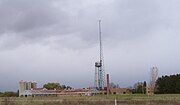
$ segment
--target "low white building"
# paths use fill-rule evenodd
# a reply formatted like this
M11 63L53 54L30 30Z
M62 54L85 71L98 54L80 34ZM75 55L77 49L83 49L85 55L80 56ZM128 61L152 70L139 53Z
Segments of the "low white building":
M57 89L52 90L48 90L45 88L37 88L37 84L36 82L32 82L20 81L19 84L19 96L22 96L26 97L30 96L34 97L39 96L57 96L59 95L63 96L61 95L78 96L90 96L94 94L97 94L97 91L93 91L95 90L88 88L90 89L72 89L56 90Z
M41 88L35 88L37 89L26 90L20 95L26 97L31 96L33 97L38 96L56 96L60 94L60 91L54 90L48 90L44 88L43 89Z

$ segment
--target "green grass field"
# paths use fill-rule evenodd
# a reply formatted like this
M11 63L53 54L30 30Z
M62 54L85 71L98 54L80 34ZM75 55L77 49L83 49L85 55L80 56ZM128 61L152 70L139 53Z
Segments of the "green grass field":
M12 98L0 98L0 105L115 105L115 98L117 101L117 105L180 105L180 94L170 94L156 95L148 97L147 95L137 94L133 94L129 95L103 95L89 96L91 97L85 96L78 97L76 96L67 96L49 97L39 97L31 98L33 97L23 98L16 97Z

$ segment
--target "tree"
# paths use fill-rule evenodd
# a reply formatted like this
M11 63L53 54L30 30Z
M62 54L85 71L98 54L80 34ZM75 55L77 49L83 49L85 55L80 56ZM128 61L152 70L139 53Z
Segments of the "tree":
M59 83L46 83L48 84L44 84L43 88L45 88L49 90L51 90L58 89L56 90L63 89L72 89L72 87L64 85L60 85Z
M66 85L61 85L62 90L63 89L66 89L67 88Z
M175 74L177 75L173 75L167 76L168 75L160 77L159 77L156 82L156 91L154 92L161 94L179 94L180 92L180 74Z
M143 93L142 89L143 91L143 83L141 82L137 82L139 83L134 84L134 88L133 91L134 89L133 93Z
M67 85L66 89L72 89L72 87L68 86Z
M110 85L111 88L119 88L119 85L114 83L115 82L111 82Z
M147 84L145 80L143 83L143 88L142 86L143 90L143 94L146 94L146 90Z
M146 92L146 84L147 86L146 81L143 82L138 82L134 84L133 93L141 93L145 94Z
M16 92L7 91L3 93L2 92L0 96L3 97L17 97L18 95L18 93Z
M1 93L0 91L0 97L4 96L3 95L2 91Z
M16 95L18 98L19 94L19 90L17 90L17 93Z
M49 90L60 89L61 89L61 87L59 83L46 83L48 84L44 84L43 88L45 88Z

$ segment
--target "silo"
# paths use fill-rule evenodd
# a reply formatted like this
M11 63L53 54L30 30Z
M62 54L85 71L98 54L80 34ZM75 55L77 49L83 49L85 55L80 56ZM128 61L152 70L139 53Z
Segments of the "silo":
M37 88L37 83L35 81L31 83L31 89L33 89Z
M26 89L26 82L22 80L20 81L19 82L19 96L23 95L23 93Z

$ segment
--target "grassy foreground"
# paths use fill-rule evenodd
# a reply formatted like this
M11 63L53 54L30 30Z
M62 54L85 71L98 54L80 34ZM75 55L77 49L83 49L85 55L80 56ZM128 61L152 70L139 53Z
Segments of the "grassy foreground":
M33 97L23 98L16 97L12 98L0 98L0 105L115 105L115 98L117 101L117 105L180 105L180 94L170 94L156 95L149 97L146 95L137 94L134 94L130 95L100 95L88 97L86 96L78 97L68 96L50 97L39 97L31 98Z

